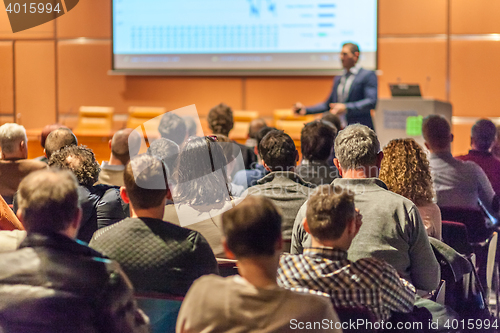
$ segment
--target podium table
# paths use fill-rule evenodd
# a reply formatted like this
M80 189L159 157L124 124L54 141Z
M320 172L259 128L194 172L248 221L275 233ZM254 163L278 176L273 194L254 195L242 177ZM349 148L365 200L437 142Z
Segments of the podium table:
M428 99L417 97L398 97L389 99L379 99L377 105L374 120L375 129L382 148L393 139L404 138L412 138L424 148L424 140L421 134L421 120L427 116L432 114L443 115L451 125L452 109L452 105L447 102L432 99Z

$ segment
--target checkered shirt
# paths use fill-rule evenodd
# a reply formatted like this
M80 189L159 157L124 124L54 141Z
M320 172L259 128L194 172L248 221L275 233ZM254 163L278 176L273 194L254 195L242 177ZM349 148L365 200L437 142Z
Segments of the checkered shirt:
M278 272L278 285L290 289L307 288L329 294L335 307L364 307L371 311L377 320L386 320L390 318L392 312L398 312L407 313L412 311L415 298L415 288L408 282L400 277L394 268L383 261L373 258L364 258L352 263L347 258L347 252L342 250L329 248L306 248L302 255L292 255L286 254L281 257Z

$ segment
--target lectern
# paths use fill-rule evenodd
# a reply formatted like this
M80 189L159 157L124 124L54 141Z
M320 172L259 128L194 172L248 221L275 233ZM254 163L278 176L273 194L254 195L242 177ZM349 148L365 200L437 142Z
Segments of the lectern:
M451 125L452 109L452 105L447 102L431 99L427 99L419 97L400 97L388 99L379 99L377 105L374 121L375 129L382 148L392 139L403 138L412 138L424 148L424 141L421 132L422 119L428 115L435 114L444 116Z

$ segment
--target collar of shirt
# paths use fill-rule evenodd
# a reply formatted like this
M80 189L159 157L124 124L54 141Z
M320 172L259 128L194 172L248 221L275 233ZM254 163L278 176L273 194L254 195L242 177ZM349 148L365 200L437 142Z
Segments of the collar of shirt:
M353 67L349 70L351 74L352 75L357 75L361 68L359 65L357 65ZM347 71L345 68L344 71L343 75L345 76L347 72Z
M491 157L492 155L492 153L483 151L475 150L469 150L469 155L478 156L487 157Z
M274 171L276 172L271 172L262 178L257 182L258 185L262 185L271 182L276 179L283 178L288 179L294 181L294 182L307 187L313 188L316 186L315 185L305 181L299 175L294 172L290 171Z
M347 260L347 251L341 250L341 249L326 247L318 247L314 248L305 248L303 254L305 256L316 258L328 259L334 261Z
M305 159L303 159L300 165L307 166L329 166L327 162L325 161L321 161L315 160L317 161L312 161Z
M101 167L102 169L118 171L122 171L125 170L125 166L123 165L111 165L107 163L109 162L103 161Z
M455 159L451 153L452 152L439 152L435 153L431 153L430 156L430 160L434 159L451 160L455 160Z
M387 186L383 181L378 178L366 178L356 179L342 178L338 178L333 181L333 185L338 185L344 187L348 187L346 188L352 187L352 189L355 193L364 192L367 190L378 190L383 189L387 190Z

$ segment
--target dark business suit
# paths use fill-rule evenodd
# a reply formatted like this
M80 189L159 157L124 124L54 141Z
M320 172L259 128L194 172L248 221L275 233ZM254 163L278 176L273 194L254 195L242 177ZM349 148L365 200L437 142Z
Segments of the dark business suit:
M342 102L346 105L347 110L346 119L348 124L360 123L374 129L370 111L376 107L377 99L377 78L375 72L360 68L351 85L346 101ZM338 87L341 81L342 76L336 76L334 79L334 83L332 91L326 101L311 107L306 108L307 113L310 114L325 112L330 110L329 103L338 103L339 101L337 94Z

